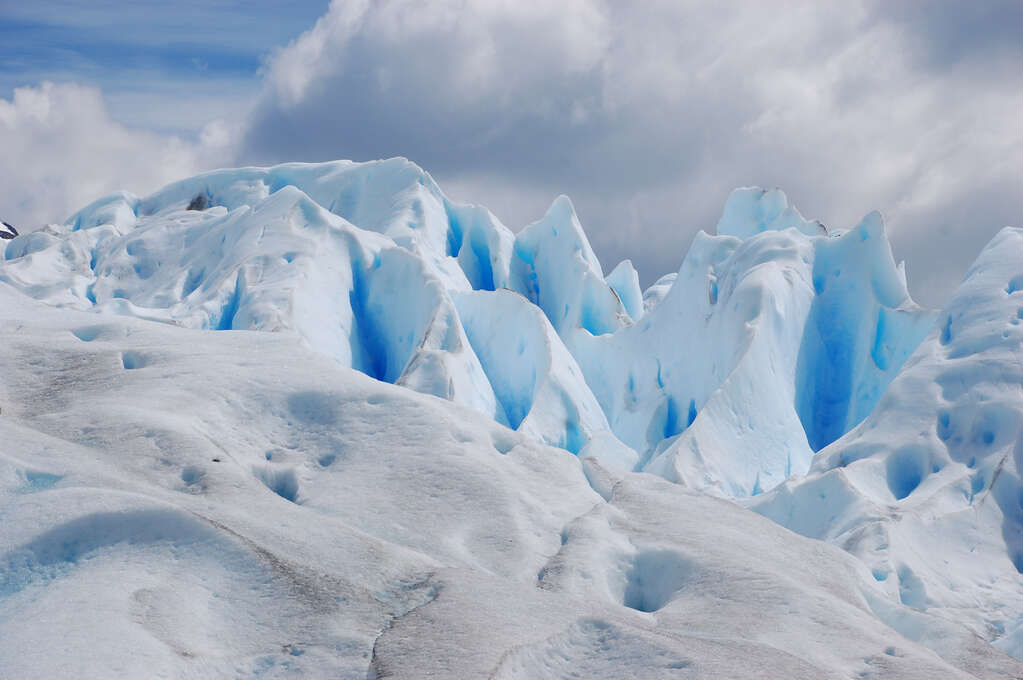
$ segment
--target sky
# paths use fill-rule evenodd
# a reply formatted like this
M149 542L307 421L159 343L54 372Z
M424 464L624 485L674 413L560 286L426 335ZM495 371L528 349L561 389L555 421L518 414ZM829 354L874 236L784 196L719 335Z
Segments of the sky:
M141 194L202 170L246 164L406 156L428 170L452 199L486 205L514 232L540 217L557 194L569 194L606 272L624 257L633 260L645 285L678 268L694 233L713 230L730 189L741 186L781 187L806 217L820 219L830 228L850 228L874 208L885 216L896 259L906 261L910 290L921 304L940 307L984 245L1005 225L1023 226L1023 24L1023 3L1012 0L977 1L721 2L663 1L360 0L279 2L211 0L172 3L50 0L44 3L0 3L0 218L28 228L64 218L102 194L122 189Z

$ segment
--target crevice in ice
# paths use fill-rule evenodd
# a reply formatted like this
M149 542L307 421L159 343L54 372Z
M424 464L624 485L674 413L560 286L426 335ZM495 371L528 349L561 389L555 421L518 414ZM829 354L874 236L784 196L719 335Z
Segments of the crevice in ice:
M948 345L952 339L952 320L951 315L947 315L941 327L941 331L939 340L941 345Z
M471 249L476 259L479 275L478 280L474 282L474 288L479 290L495 291L495 286L493 268L490 253L488 248L482 240L483 236L479 232L474 232L470 235L469 244Z
M486 222L485 217L490 215L485 210L474 206L470 208L453 206L445 202L445 206L448 223L448 255L457 259L473 290L493 291L497 288L493 266L491 248L487 241L487 235L497 229L497 225Z
M662 439L666 439L680 433L682 429L679 424L679 416L677 403L675 399L669 395L666 400L665 413L665 418Z
M390 618L374 639L371 649L370 660L366 676L366 680L382 680L393 675L388 670L386 661L380 656L378 648L381 638L405 617L419 609L433 603L442 593L442 585L434 581L434 574L428 573L423 578L401 582L393 592L374 594L374 599L382 603L391 605Z
M887 239L871 237L884 234L880 216L871 213L853 230L841 236L816 241L812 277L816 294L805 323L796 364L796 409L811 449L818 451L845 434L869 414L900 367L926 335L933 317L916 306L909 297L901 271L894 263ZM942 342L947 342L950 322L947 318Z
M234 290L223 306L217 319L216 330L232 330L243 294L245 284L243 271L239 270L236 276Z
M387 344L366 308L368 295L363 275L356 263L353 263L353 288L349 295L349 300L353 314L353 333L358 339L358 344L366 363L357 363L352 367L375 379L385 381L387 376Z
M205 267L195 267L190 268L182 285L181 296L183 298L190 295L199 288L205 275Z
M449 221L449 228L447 232L447 255L450 257L457 257L462 248L463 240L463 234L457 223L453 221Z
M819 297L815 300L806 324L797 364L797 409L811 448L818 451L842 435L847 428L851 400L853 396L856 347L856 337L860 328L859 315L852 314L845 305Z

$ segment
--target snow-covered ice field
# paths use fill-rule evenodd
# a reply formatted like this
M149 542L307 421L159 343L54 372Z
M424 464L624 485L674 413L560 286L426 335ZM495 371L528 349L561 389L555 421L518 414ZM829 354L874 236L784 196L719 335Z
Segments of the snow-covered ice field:
M567 198L559 197L541 220L514 234L485 208L451 203L424 170L402 159L223 170L184 180L145 198L119 194L101 199L60 224L17 236L0 244L0 651L0 677L685 678L1023 678L1023 518L1023 230L1005 229L985 250L942 311L914 304L876 212L845 232L804 219L779 190L736 189L713 234L700 233L676 274L643 291L627 260L605 275Z

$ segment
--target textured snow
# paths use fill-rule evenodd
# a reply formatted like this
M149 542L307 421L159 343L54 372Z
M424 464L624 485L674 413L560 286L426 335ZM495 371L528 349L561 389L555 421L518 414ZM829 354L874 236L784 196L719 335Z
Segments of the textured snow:
M954 625L932 650L897 633L874 615L871 601L884 601L885 591L865 566L838 548L800 537L730 502L699 495L649 475L614 472L595 459L544 446L466 407L371 379L303 346L289 333L212 333L133 319L46 308L0 284L0 400L0 674L6 677L481 677L856 677L1010 677L1023 667ZM934 618L893 602L890 615ZM590 487L600 478L609 486L608 501Z
M1023 231L1006 229L986 248L949 304L937 313L914 304L877 212L845 231L805 219L779 189L741 188L730 195L714 233L699 232L679 269L644 291L629 260L605 274L568 197L557 197L543 218L514 234L484 207L451 202L424 170L403 159L220 170L183 180L144 198L121 192L99 199L64 222L4 240L0 256L0 676L7 677L757 677L1021 677L1023 648L1022 373Z

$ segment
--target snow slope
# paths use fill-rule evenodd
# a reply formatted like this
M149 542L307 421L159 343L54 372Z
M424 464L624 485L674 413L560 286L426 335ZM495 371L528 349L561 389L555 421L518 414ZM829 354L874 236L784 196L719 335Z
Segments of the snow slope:
M754 502L754 509L799 533L844 547L868 565L891 599L964 625L1015 656L1023 656L1023 592L1020 573L1023 569L1023 428L1023 274L1023 230L1006 228L986 247L940 314L938 323L894 381L876 409L860 426L819 453L808 476L793 480ZM912 636L914 624L895 620L893 625Z
M894 603L886 611L942 634L921 644L895 632L874 614L887 594L862 563L838 548L800 537L728 501L701 495L646 474L622 473L509 429L474 409L372 379L306 347L295 333L213 332L111 315L54 309L0 285L0 581L0 677L144 677L535 678L539 677L804 678L994 678L1020 676L1023 666L960 627Z
M360 164L345 161L217 171L186 179L143 199L122 192L96 201L60 225L11 239L0 262L0 279L49 304L102 313L120 314L200 329L246 329L294 333L307 346L369 376L457 402L543 442L578 453L584 449L623 469L644 469L694 488L740 498L772 488L790 474L807 472L812 454L862 421L934 320L907 296L904 274L895 264L879 216L873 213L851 232L826 234L821 224L804 220L780 190L739 189L728 199L716 235L699 234L675 278L666 277L643 294L631 263L621 262L606 278L568 198L559 196L543 218L514 235L483 207L452 204L424 171L403 158Z

